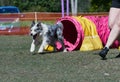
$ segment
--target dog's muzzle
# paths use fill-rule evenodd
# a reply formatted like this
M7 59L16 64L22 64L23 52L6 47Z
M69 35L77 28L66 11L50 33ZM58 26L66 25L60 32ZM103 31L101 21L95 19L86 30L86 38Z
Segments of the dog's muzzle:
M30 36L34 36L34 34L30 33ZM35 33L35 35L36 35L36 34Z
M30 35L33 36L39 33L35 32L31 32Z

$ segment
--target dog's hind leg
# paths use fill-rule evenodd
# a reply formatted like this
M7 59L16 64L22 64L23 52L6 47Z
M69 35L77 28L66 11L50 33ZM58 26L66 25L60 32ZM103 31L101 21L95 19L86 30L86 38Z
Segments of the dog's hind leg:
M58 40L61 44L62 46L63 52L67 52L67 51L64 44L64 37L62 36L63 34L63 32L60 27L59 29L58 27L57 32L57 36Z
M34 52L35 50L35 40L33 40L31 44L30 52Z
M65 47L63 37L60 38L60 36L58 40L60 42L62 46L63 52L67 52L66 48Z
M61 42L62 46L63 52L67 52L66 48L65 47L63 39Z
M54 47L54 52L57 52L58 51L56 47L56 44L54 42L52 46Z

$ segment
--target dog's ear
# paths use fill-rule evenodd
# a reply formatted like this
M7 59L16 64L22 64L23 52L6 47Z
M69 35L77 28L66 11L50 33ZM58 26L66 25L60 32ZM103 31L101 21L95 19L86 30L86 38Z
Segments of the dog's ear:
M37 26L40 27L41 27L41 22L38 22Z
M35 24L35 21L33 19L32 24Z
M32 21L32 23L30 27L33 27L35 25L35 21Z

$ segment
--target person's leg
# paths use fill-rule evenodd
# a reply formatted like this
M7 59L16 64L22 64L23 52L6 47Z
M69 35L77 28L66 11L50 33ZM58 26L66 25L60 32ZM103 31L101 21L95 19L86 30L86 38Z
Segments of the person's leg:
M109 51L109 48L117 38L120 32L120 9L115 8L111 8L109 14L109 26L111 30L111 31L106 44L105 46L99 54L103 59L105 59L108 51Z
M109 15L108 24L110 29L112 29L114 24L115 24L115 22L118 17L120 10L120 9L116 8L110 8Z
M117 38L120 33L120 9L116 8L112 8L110 9L109 18L109 26L111 30L111 32L110 33L106 44L105 47L109 48Z

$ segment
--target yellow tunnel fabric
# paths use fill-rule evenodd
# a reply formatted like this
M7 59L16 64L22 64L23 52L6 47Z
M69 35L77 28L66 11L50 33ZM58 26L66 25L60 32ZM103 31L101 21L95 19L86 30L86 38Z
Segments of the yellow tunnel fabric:
M77 16L72 16L77 20L77 22L78 20L81 25L84 32L84 38L82 44L80 48L80 51L82 51L95 50L102 49L103 47L101 40L97 32L95 24L90 20L84 17L79 16L75 17Z

